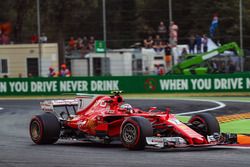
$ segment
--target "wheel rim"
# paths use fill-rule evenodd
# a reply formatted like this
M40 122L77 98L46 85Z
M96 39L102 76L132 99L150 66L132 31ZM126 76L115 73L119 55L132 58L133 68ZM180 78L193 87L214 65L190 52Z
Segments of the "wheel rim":
M136 127L132 124L130 123L128 123L124 126L123 131L123 136L122 134L124 142L128 143L132 143L135 142L135 141L137 137L137 131Z
M191 123L196 127L200 129L203 133L207 133L208 132L208 128L204 120L200 118L195 118L197 119L194 119Z
M37 140L40 138L41 130L38 122L37 121L33 121L31 125L31 129L30 127L31 131L31 135L32 139Z

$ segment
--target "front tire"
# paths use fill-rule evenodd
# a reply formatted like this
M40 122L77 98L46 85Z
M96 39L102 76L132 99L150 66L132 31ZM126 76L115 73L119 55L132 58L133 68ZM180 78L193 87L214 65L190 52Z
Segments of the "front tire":
M56 142L59 138L61 127L60 129L60 124L56 116L51 113L43 113L45 114L35 116L31 119L29 128L30 136L33 142L37 144L52 144Z
M192 124L192 126L191 128L195 130L197 132L204 136L213 135L215 133L220 133L220 128L218 120L212 115L208 113L200 113L191 117L191 119L189 121L190 124Z
M153 135L153 130L152 125L149 120L145 119L147 118L134 116L132 117L130 117L124 121L121 127L121 130L120 135L121 141L124 146L125 147L131 150L143 150L146 144L146 137L154 136Z

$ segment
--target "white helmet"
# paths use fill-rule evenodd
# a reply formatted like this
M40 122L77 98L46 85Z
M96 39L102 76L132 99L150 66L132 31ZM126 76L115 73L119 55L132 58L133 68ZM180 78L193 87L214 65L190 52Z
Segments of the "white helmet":
M125 110L131 112L133 109L131 105L126 103L124 105L123 103L120 107L120 109Z

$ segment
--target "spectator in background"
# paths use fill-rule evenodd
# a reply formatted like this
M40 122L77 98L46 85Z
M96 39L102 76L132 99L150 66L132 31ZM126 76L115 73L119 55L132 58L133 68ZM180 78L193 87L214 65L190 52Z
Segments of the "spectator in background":
M74 38L75 37L70 37L70 41L69 39L68 44L70 48L70 50L72 50L76 49L76 42Z
M160 64L156 64L155 67L155 73L158 75L164 75L165 73L164 66Z
M74 39L75 38L69 40L72 42L73 48L71 45L70 48L71 46L74 50L75 48L80 50L81 49L85 46L83 46L83 41L81 37L78 37L76 43ZM71 36L71 38L72 38L72 37ZM73 43L73 41L74 41L74 42Z
M195 40L196 47L198 55L200 53L201 53L202 40L201 36L197 34Z
M219 67L219 73L225 73L226 71L225 62L222 62Z
M38 43L38 36L35 34L34 33L31 37L31 43L33 44Z
M83 56L87 54L88 52L89 54L89 42L87 37L85 35L83 38L83 47L80 51Z
M159 74L157 74L162 76L166 74L165 73L164 66L161 66L159 70Z
M217 62L213 60L210 61L210 65L212 68L212 73L218 73L219 70Z
M0 28L0 44L2 44L2 30Z
M156 52L161 52L163 48L163 44L162 46L163 42L162 44L162 38L161 40L160 35L156 35L156 37L154 41L153 47Z
M53 67L49 67L49 72L48 77L56 77L56 73Z
M202 42L203 46L203 52L207 52L208 50L208 39L205 33L203 36Z
M194 54L195 43L195 39L194 35L191 35L189 38L189 52L190 54Z
M83 44L85 49L88 49L88 46L89 42L87 37L85 35L83 38Z
M181 56L186 56L188 53L186 48L183 48L182 51Z
M229 63L229 73L234 73L236 70L236 66L233 62L233 61L230 60Z
M7 34L3 33L2 36L2 44L9 44L10 42L9 36Z
M92 35L89 40L88 47L90 51L94 51L95 43L95 39Z
M172 69L171 68L172 60L171 52L171 48L169 44L167 42L165 49L164 47L165 53L165 61L167 69L168 70Z
M46 35L44 34L46 33L42 33L42 36L40 38L40 42L43 43L47 43L48 39Z
M178 42L178 29L179 29L177 25L176 25L174 21L173 20L170 24L169 30L170 44L176 46Z
M0 45L3 44L2 41L2 36L0 34Z
M155 64L155 73L156 75L160 75L160 64Z
M166 40L166 36L167 32L166 26L165 26L163 21L161 21L158 27L158 33L163 40Z
M18 78L22 78L22 73L19 73L18 76Z
M61 69L59 73L59 76L64 77L70 77L71 75L70 71L67 67L66 64L62 64L61 67Z
M153 36L148 36L148 38L146 39L144 39L143 43L144 41L144 47L147 48L152 48L153 47L154 41L152 37Z

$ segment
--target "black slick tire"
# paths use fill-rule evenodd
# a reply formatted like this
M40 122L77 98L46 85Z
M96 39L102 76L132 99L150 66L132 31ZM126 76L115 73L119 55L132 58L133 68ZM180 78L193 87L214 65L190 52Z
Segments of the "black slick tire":
M125 147L131 150L143 150L146 144L146 137L150 137L153 136L153 130L152 125L149 120L143 117L134 116L128 118L122 123L120 133L120 138L123 145Z
M54 114L50 113L43 113L45 114L37 115L36 115L31 119L29 128L30 136L33 142L37 144L52 144L56 142L59 138L60 132L60 124L57 118Z
M220 128L218 120L212 115L208 113L200 113L191 117L191 119L189 121L190 124L192 124L193 129L204 136L216 134L214 133L220 133Z

